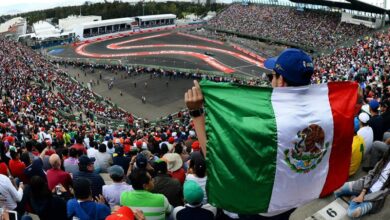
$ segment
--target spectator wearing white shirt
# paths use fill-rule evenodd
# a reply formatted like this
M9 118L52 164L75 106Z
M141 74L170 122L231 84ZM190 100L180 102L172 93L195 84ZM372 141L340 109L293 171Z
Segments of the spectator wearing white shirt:
M103 173L107 173L107 168L113 164L112 156L108 153L106 151L106 146L103 144L102 143L99 147L98 151L95 156L96 161L95 162L96 167L97 165L97 170L98 170Z
M83 141L84 146L88 149L89 147L90 149L90 137L87 135L86 135Z
M361 112L358 117L360 124L360 128L357 132L357 134L363 137L365 144L366 148L365 149L364 158L368 155L371 149L373 142L373 131L372 129L367 123L370 118L368 114L364 112Z
M20 183L18 189L17 189L8 177L2 174L0 174L0 207L5 208L9 210L15 210L17 206L17 203L21 201L23 196L23 187L24 189L23 183Z
M186 181L191 180L196 182L202 189L204 194L203 203L203 204L207 204L206 184L207 180L206 171L206 164L204 158L199 157L199 158L192 159L190 162L189 173L186 177Z
M43 126L40 130L40 132L38 134L38 142L43 142L45 139L47 135L45 131L45 129Z
M98 151L98 144L96 142L92 142L90 146L87 150L87 156L90 158L95 158Z

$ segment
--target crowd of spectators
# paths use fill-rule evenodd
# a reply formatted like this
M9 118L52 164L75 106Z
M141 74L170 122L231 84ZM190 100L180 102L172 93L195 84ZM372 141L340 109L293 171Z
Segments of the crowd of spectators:
M26 213L38 215L40 219L68 219L74 216L80 219L104 219L112 212L105 203L110 204L112 209L116 210L115 206L129 201L119 199L119 192L114 199L112 192L117 192L117 183L130 191L145 190L145 179L152 177L141 171L156 166L155 162L160 165L153 177L158 175L162 181L160 191L167 191L167 198L176 199L175 206L184 205L182 189L185 177L182 158L187 162L193 148L199 150L199 146L192 145L195 136L190 124L184 127L172 122L169 126L151 128L145 130L97 128L93 123L83 123L79 124L63 119L56 109L71 105L84 105L69 98L77 104L69 104L51 88L46 88L45 84L73 91L82 89L71 83L69 79L65 82L61 72L56 70L47 62L32 50L17 43L1 39L0 55L1 99L0 149L1 167L1 205L4 209L17 211L18 215L27 218ZM168 185L174 183L175 197L169 196L172 192L165 187L168 182L162 178L169 177L168 172L176 172L181 182L169 179ZM103 188L104 182L98 172L109 172L114 183L111 187ZM166 207L160 215L164 218L165 214L171 212L172 208L164 194L157 194L158 198L166 200ZM198 197L187 201L199 205L202 200L204 191L198 191ZM79 99L87 102L93 96L80 95ZM129 173L134 173L131 177L131 186L125 182ZM146 190L159 189L151 184ZM139 219L143 218L139 211L134 210ZM156 154L166 160L158 161ZM100 203L94 202L95 196ZM137 203L134 207L143 207ZM146 206L145 215L149 214ZM190 172L188 165L185 170ZM204 169L203 162L200 166ZM150 194L151 198L156 194ZM204 176L198 177L203 180ZM118 166L109 167L114 164Z
M382 89L383 82L389 80L390 66L389 67L390 59L389 55L390 45L390 32L388 28L387 30L378 32L371 36L363 36L355 42L354 46L348 47L340 47L334 50L333 53L327 55L323 55L315 59L315 80L320 80L321 78L328 79L339 79L343 78L349 80L356 79L362 83L367 82L371 86L376 86L369 89L376 91L378 87ZM382 93L378 93L378 99ZM364 90L366 86L362 85Z
M46 61L43 57L37 54L30 49L12 42L1 41L5 45L3 51L7 55L4 55L3 80L1 81L3 94L6 93L12 97L19 98L13 102L15 111L26 108L28 114L35 108L39 108L39 112L32 112L34 116L39 118L46 117L53 118L53 114L58 114L58 111L51 111L47 108L55 109L64 111L68 113L73 113L77 109L105 117L109 119L118 119L125 120L132 117L132 115L120 109L108 104L99 99L97 95L79 83L71 80L66 73L59 69L55 68L51 63ZM30 100L34 101L33 105L27 106L23 96L25 96ZM39 104L43 103L46 105L41 109L35 102ZM36 82L31 85L30 81Z
M208 22L209 27L257 37L266 38L271 40L292 43L299 45L308 46L317 49L333 48L339 44L357 36L361 36L370 32L371 30L364 26L354 25L345 23L341 23L341 13L305 9L305 11L298 11L296 8L290 7L253 4L246 6L239 4L233 4Z
M146 125L127 128L115 128L97 127L93 120L77 122L65 119L57 110L66 110L70 112L76 107L97 113L106 111L107 105L97 104L95 95L86 88L69 78L67 74L29 48L1 38L0 64L1 92L0 149L1 167L0 174L1 194L6 196L1 205L5 209L14 211L27 220L33 213L41 219L67 219L73 217L81 219L103 219L114 210L114 216L119 205L141 208L145 215L149 216L148 205L144 206L118 191L118 187L142 195L141 199L147 202L143 197L150 197L151 205L155 205L156 200L164 200L164 208L157 213L162 219L177 207L181 208L173 213L177 216L189 214L184 211L193 210L196 217L197 210L208 200L204 197L206 177L205 163L187 112L179 112L177 116L178 120L173 123L172 116L168 116L168 125L150 127ZM255 85L261 81L255 80L240 81L234 78L210 76L198 73L193 74L138 67L103 66L114 71L125 70L130 74L149 74L156 77L208 78L217 81L224 81ZM198 214L212 220L216 214L216 209L206 205ZM103 188L105 183L99 173L108 173L115 184ZM123 117L110 110L104 117L113 118ZM71 65L83 65L93 71L97 66L73 63ZM135 215L142 219L142 212L133 209ZM185 201L192 205L184 207ZM148 182L155 177L155 182ZM157 194L145 193L150 191Z
M355 81L359 83L362 94L358 102L363 105L360 114L356 114L355 125L355 136L353 140L352 153L352 157L350 173L351 175L357 172L361 165L367 171L373 168L383 154L389 149L390 143L390 62L389 54L390 46L390 29L374 33L372 36L363 36L359 39L350 47L341 47L337 48L330 54L320 56L314 59L315 72L312 79L312 83L324 83L332 81ZM365 149L361 152L361 146ZM380 107L381 115L379 112Z
M107 104L107 102L103 102L99 97L86 87L82 85L71 80L66 73L58 69L55 78L55 80L52 85L60 90L62 95L63 95L75 106L81 107L85 112L91 112L96 115L111 119L123 119L131 117L131 114L127 113L120 109Z

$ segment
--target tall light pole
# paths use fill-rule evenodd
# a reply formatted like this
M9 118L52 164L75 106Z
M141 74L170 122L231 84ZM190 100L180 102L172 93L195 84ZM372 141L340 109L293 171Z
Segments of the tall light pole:
M386 4L387 0L383 0L383 7L385 12L384 13L382 23L382 27L384 27L386 23L386 19L387 13L386 14L387 7L386 9L387 5Z
M144 17L144 8L145 0L143 0L142 3L142 14Z

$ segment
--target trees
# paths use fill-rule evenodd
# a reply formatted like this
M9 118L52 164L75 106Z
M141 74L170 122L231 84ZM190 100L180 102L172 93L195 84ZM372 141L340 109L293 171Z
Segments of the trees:
M55 23L59 19L64 18L70 15L78 15L81 7L82 15L100 15L104 19L108 19L124 17L130 17L142 15L142 1L135 4L131 4L127 2L122 2L120 1L96 3L92 4L91 2L86 1L83 5L79 6L58 7L50 9L17 14L16 16L26 17L29 24L35 23L35 22L49 18L52 18ZM186 2L156 2L152 1L150 2L144 2L145 15L169 13L176 14L178 18L182 18L184 14L189 14L194 13L199 16L204 15L211 9L216 10L220 10L226 6L223 4L209 4L203 5ZM9 16L2 16L1 18L9 18Z

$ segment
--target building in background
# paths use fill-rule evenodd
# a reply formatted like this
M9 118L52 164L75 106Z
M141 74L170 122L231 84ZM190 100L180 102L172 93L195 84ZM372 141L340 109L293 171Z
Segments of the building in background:
M26 34L27 28L27 22L25 18L20 17L16 17L16 18L11 19L1 24L0 25L0 34L2 34L10 38L17 39L18 36Z
M53 35L61 33L61 30L57 28L52 24L47 21L38 21L32 25L32 32L34 32L36 36L40 36Z
M102 17L93 15L89 16L70 15L67 18L59 19L58 24L59 28L63 30L65 32L69 32L73 30L78 26L83 23L94 22L103 20L102 19Z

